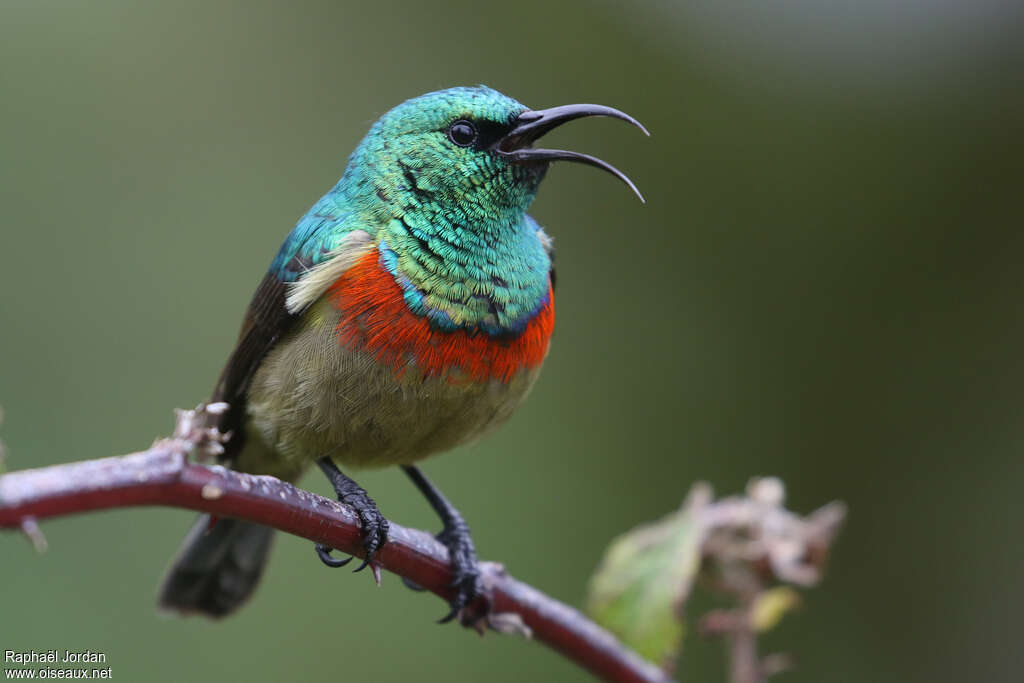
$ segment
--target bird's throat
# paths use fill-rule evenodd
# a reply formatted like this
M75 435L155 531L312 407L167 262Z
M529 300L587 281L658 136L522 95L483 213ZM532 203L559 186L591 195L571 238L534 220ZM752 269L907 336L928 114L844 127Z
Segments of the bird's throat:
M385 252L372 251L364 256L330 287L327 294L340 315L336 328L340 344L349 349L368 352L379 361L392 367L398 376L427 377L444 377L450 382L496 380L509 383L520 371L539 367L545 358L554 324L554 305L549 285L542 305L517 333L495 336L464 329L445 330L433 324L430 319L414 312L408 304L408 295L395 279L386 263Z
M379 245L381 263L401 288L406 305L413 313L427 319L432 326L445 331L463 330L495 336L520 334L548 301L550 260L540 239L538 226L525 215L521 215L517 223L483 229L476 226L465 227L435 218L431 221L418 221L407 216L393 220L383 232Z

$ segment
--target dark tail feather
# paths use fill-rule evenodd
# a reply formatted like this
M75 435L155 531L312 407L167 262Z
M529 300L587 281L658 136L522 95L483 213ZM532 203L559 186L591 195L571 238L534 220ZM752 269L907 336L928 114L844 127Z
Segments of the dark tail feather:
M164 579L159 592L159 605L163 608L187 614L200 614L211 617L222 617L234 611L244 603L252 593L260 580L271 544L273 530L264 526L232 519L221 518L210 528L210 515L202 514L192 527Z

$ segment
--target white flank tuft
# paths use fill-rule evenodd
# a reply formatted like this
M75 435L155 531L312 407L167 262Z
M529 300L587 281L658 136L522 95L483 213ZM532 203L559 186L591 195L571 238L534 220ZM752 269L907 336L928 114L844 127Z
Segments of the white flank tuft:
M296 314L301 312L313 303L360 258L375 247L372 237L366 231L358 230L347 234L343 241L338 247L328 254L325 260L304 273L298 281L288 284L288 291L286 299L286 308L289 313Z

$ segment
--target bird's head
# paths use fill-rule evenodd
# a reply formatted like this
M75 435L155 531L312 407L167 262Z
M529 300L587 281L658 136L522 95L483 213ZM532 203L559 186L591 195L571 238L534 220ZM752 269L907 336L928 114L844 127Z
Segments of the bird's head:
M589 116L610 116L624 120L647 132L634 118L613 108L589 104L570 105L535 111L491 88L481 86L456 88L430 93L404 102L385 114L375 123L353 155L344 181L386 213L401 214L415 208L478 220L524 212L531 202L550 163L557 160L583 162L614 174L640 196L632 182L613 166L588 155L569 151L533 148L535 140L566 121Z

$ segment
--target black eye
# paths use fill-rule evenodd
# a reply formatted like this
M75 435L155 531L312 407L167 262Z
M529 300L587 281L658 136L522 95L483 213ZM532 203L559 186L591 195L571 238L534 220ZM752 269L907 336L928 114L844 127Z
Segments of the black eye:
M466 147L471 145L476 141L478 134L476 127L470 121L462 120L458 120L451 124L448 130L448 136L452 142L459 146Z

